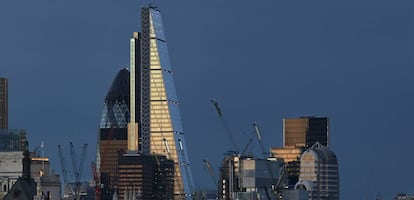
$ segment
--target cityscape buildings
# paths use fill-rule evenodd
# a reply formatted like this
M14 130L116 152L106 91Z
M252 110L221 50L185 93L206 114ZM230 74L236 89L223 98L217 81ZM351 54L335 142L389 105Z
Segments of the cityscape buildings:
M0 130L3 129L8 129L8 80L9 79L0 77Z
M298 118L287 118L283 119L283 148L274 147L270 149L274 157L284 160L285 164L285 168L288 174L288 184L291 188L295 185L298 180L299 175L300 163L299 159L302 153L306 148L310 147L317 142L323 145L327 146L329 143L329 121L327 117L302 117Z
M262 159L246 156L241 156L236 153L231 153L226 155L222 162L220 169L220 172L218 198L226 200L238 199L242 200L246 199L275 199L277 191L281 190L284 180L280 175L282 171L283 162L270 158L266 159Z
M127 149L127 125L130 113L129 110L129 74L128 70L124 68L119 71L114 80L106 96L103 108L98 138L96 165L97 167L97 173L100 174L100 181L103 186L102 196L108 194L108 198L112 198L113 188L117 186L118 170L118 158L121 151Z
M173 77L173 70L169 58L165 33L160 12L154 7L150 6L142 8L141 17L141 22L140 65L140 86L141 97L140 108L140 138L142 146L141 150L143 154L159 154L166 155L168 159L174 160L175 168L175 176L174 194L181 196L190 196L193 192L193 182L187 152L186 144L180 115ZM132 61L138 58L131 58Z
M339 180L338 163L337 158L334 152L327 147L323 145L318 142L316 142L313 146L305 151L302 155L300 159L300 171L299 180L295 187L297 189L302 189L306 190L310 192L310 199L314 200L325 199L339 200Z
M45 157L39 157L35 152L31 152L29 157L30 161L30 166L29 170L30 174L30 178L33 179L36 184L35 188L34 199L43 199L46 197L51 200L61 200L61 187L60 176L50 169L49 159ZM1 188L0 193L0 198L5 197L10 191L20 177L22 177L24 166L23 160L25 151L8 151L6 152L0 152L1 167L0 170L0 184Z
M119 186L119 171L118 164L122 164L125 160L120 157L126 157L147 155L163 155L174 161L174 194L176 199L186 199L191 198L193 191L193 183L183 130L175 90L172 67L169 60L165 34L162 23L161 12L154 7L150 6L142 8L141 32L135 32L130 41L130 71L123 69L117 75L105 100L100 129L97 156L97 171L100 175L101 182L108 191ZM113 194L113 192L102 191L103 194ZM128 150L123 156L119 153Z
M22 129L0 129L0 151L4 152L13 151L23 151L27 150L28 146L26 130Z
M126 199L130 200L137 199L157 199L174 200L174 162L161 155L136 155L127 153L119 159L119 199Z
M328 117L301 117L299 118L285 118L283 121L284 126L283 127L284 131L283 132L283 146L285 147L289 146L302 147L309 147L318 142L325 146L329 146Z

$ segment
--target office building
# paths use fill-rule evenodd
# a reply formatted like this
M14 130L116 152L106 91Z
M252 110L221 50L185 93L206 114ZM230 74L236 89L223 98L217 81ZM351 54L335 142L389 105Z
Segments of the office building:
M157 199L174 200L174 162L161 155L140 155L128 153L119 158L119 188L118 192L119 196L118 199L126 199L130 200L135 199Z
M234 194L235 199L268 199L269 196L271 200L272 199L277 199L275 191L282 189L283 180L279 181L282 168L281 167L283 166L281 162L276 160L259 159L247 158L241 158L240 163L240 180L239 190Z
M28 144L26 136L26 130L22 129L1 129L0 132L0 152L22 151L24 151L28 148Z
M240 174L240 156L235 152L229 152L225 154L225 157L222 162L219 173L218 194L219 199L230 200L230 199L234 199L234 196L235 192L239 191L239 186L240 180L239 182Z
M283 189L284 182L283 177L280 177L283 164L280 160L272 159L260 159L244 156L240 157L240 155L234 152L227 152L225 155L220 168L219 181L218 199L228 200L235 199L276 199L276 195L275 192Z
M176 197L190 198L193 192L193 183L189 160L185 140L185 136L181 122L179 108L179 104L177 99L173 77L173 70L169 58L165 33L163 26L160 10L150 6L142 8L141 34L135 39L139 41L139 51L135 51L132 47L131 66L136 64L138 75L135 77L140 77L139 83L140 87L140 98L139 139L140 149L143 154L161 154L174 161L174 177L175 181L174 190ZM134 56L139 52L141 56Z
M283 146L286 147L290 146L297 147L309 147L318 142L325 146L329 146L328 118L324 117L302 117L298 118L283 119L284 123L283 130L284 128L283 141Z
M279 159L283 159L285 163L285 168L288 174L288 184L291 188L295 185L298 180L300 169L300 162L299 160L301 155L305 149L310 147L317 142L326 146L329 144L329 136L328 125L329 121L327 117L302 117L298 118L287 118L283 119L283 148L271 148L271 152L273 156Z
M131 154L149 155L153 154L162 155L174 161L174 194L176 199L189 199L193 193L193 183L183 130L180 115L173 77L173 71L169 59L167 45L160 12L154 7L150 6L142 8L141 32L136 32L130 40L130 72L123 68L113 83L105 101L101 123L97 156L97 170L102 182L108 190L118 185L118 163L122 150L127 150ZM101 196L110 193L102 191Z
M3 129L8 129L8 79L6 78L1 78L0 76L0 130Z
M323 145L318 142L316 142L312 147L308 149L301 155L300 164L300 173L299 180L295 187L297 189L303 189L309 192L310 199L315 200L324 199L339 200L339 180L338 163L337 158L334 152L327 147Z
M127 149L127 122L128 124L130 114L129 109L130 102L129 101L129 73L127 69L121 69L116 76L106 96L103 109L99 132L98 148L96 162L97 170L104 188L102 190L102 196L108 195L107 196L112 199L112 193L117 185L118 173L118 159L120 152Z

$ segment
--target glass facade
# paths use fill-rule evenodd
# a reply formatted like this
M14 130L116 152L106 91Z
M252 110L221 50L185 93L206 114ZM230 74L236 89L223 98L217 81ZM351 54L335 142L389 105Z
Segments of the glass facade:
M96 163L97 163L97 170L101 178L101 182L104 187L102 193L112 193L113 189L118 183L118 166L119 152L127 148L127 126L130 116L129 107L130 103L129 94L129 71L126 69L121 69L116 76L106 96L103 108L101 121L100 125ZM113 197L109 195L111 199Z
M27 150L28 146L28 144L26 136L26 131L23 129L13 129L9 130L7 129L4 129L0 130L0 152L22 151L23 151Z
M173 78L173 72L169 57L164 29L162 23L161 12L151 7L144 7L142 12L141 66L141 132L142 152L146 154L161 154L166 155L168 159L174 160L175 166L175 172L174 191L176 196L180 196L185 199L192 194L192 187L193 183L189 165L184 136Z
M120 158L118 167L119 167L119 199L135 199L133 196L138 197L137 199L158 199L173 200L174 198L173 188L174 184L174 162L161 155L148 155L126 154Z
M299 180L295 187L298 188L303 188L310 192L311 199L326 199L339 200L339 176L338 163L337 158L334 152L330 150L325 146L317 142L313 146L306 150L302 155L300 161L300 173Z
M318 142L323 145L328 146L329 141L328 134L328 118L324 117L302 117L296 118L284 119L284 147L309 147Z

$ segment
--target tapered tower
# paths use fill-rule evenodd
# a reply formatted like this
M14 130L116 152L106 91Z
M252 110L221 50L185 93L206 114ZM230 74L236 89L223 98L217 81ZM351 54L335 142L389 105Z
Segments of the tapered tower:
M182 127L179 109L179 104L177 99L173 77L173 70L169 58L166 38L160 11L150 6L142 8L142 13L140 43L141 47L140 76L141 93L140 102L140 138L141 150L143 154L161 154L174 161L174 192L177 199L189 198L193 191L193 184L189 160L187 154L185 139L185 135Z

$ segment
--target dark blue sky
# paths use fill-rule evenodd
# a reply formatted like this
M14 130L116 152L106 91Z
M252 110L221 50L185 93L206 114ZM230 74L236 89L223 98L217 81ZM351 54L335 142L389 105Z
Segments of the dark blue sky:
M237 139L239 146L244 146L252 135L252 121L258 121L267 147L282 145L282 118L309 115L326 116L330 118L331 149L335 151L340 163L341 199L372 199L379 192L388 199L400 192L414 192L414 162L412 156L414 97L414 1L410 0L288 1L172 1L93 0L51 1L7 1L0 1L0 76L9 77L9 127L27 129L32 149L44 139L46 155L52 159L53 168L60 172L57 153L57 144L62 144L69 160L69 140L80 148L83 143L89 143L85 172L90 176L89 163L94 160L97 135L104 98L118 70L129 65L129 39L133 31L140 31L140 6L153 1L162 12L181 110L194 177L198 188L214 187L207 172L203 168L202 159L207 157L217 169L222 156L231 144L210 102L213 97L219 100L225 118ZM260 156L259 145L254 141L255 154Z

